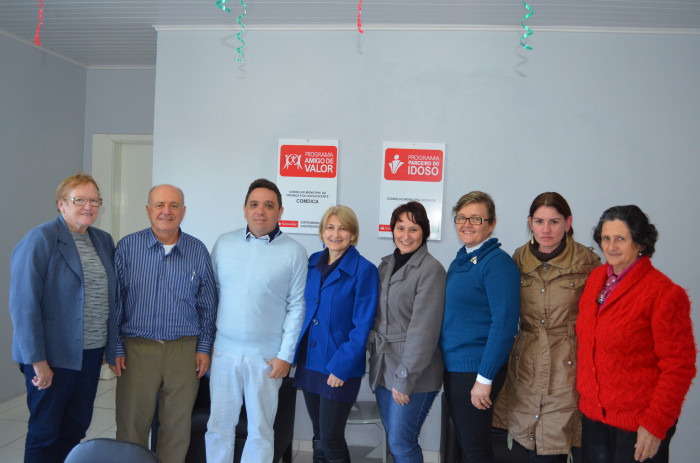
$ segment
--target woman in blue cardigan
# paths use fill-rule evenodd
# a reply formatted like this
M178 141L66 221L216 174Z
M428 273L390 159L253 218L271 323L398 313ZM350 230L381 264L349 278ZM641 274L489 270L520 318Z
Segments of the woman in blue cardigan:
M306 311L294 361L297 365L294 385L302 389L313 428L313 463L330 462L345 463L351 461L344 435L347 418L359 392L360 382L365 370L365 349L369 333L374 323L379 291L378 269L359 254L355 247L359 234L359 226L356 216L350 208L338 205L327 209L320 223L319 235L325 246L324 250L311 255L305 291Z
M459 238L464 244L447 271L445 306L440 342L445 364L444 387L450 415L454 423L464 462L493 462L494 457L491 445L492 405L504 383L506 374L505 363L518 328L520 300L520 273L514 261L501 248L497 238L490 238L496 224L495 204L488 194L475 190L461 197L453 208L454 220Z
M116 333L115 311L117 300L117 281L114 269L114 242L109 234L91 226L97 218L102 199L94 179L85 173L80 172L65 179L58 187L55 200L60 213L59 217L30 230L15 248L12 255L9 307L14 327L12 356L24 374L30 415L25 447L25 462L62 462L71 449L84 438L91 421L100 371L108 338Z

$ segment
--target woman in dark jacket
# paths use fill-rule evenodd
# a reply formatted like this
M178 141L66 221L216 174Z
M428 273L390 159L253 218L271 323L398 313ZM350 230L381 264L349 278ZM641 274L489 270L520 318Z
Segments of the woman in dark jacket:
M443 366L441 353L438 344L443 314L446 272L441 264L429 253L426 241L430 234L430 225L425 208L419 202L410 202L400 206L393 211L390 223L396 249L391 255L384 257L379 267L381 295L376 317L368 346L370 357L370 386L375 392L383 424L388 436L389 447L396 463L423 463L422 449L418 443L418 435L442 382Z
M67 178L59 185L55 199L60 213L58 218L30 230L15 248L12 255L9 307L14 327L12 355L25 376L28 406L30 413L25 448L25 462L62 462L73 447L84 438L91 421L100 372L108 337L116 335L115 311L117 302L117 281L114 269L114 242L109 234L93 227L102 202L96 182L89 175L80 172Z
M294 384L302 389L313 428L313 462L345 463L351 461L344 435L347 418L359 392L360 382L366 367L365 346L376 312L379 288L378 269L358 253L354 246L358 241L359 227L356 216L350 208L338 205L328 209L320 222L319 235L325 246L324 250L310 256L305 294L306 306L305 318L297 345L295 361L297 365Z

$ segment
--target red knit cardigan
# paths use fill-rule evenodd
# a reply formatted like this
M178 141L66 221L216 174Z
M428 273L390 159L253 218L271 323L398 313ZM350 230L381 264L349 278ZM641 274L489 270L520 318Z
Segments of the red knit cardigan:
M696 373L696 350L690 313L690 302L686 291L652 266L648 256L644 256L616 286L599 309L596 299L607 278L607 264L598 267L590 275L579 303L579 313L576 325L578 343L577 388L580 394L579 408L586 417L628 431L637 431L640 425L656 437L664 439L667 431L679 417L685 396Z

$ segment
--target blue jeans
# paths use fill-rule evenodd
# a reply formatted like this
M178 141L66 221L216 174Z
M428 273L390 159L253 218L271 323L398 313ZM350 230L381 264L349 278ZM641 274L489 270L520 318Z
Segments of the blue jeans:
M84 350L81 371L62 368L52 368L54 374L51 387L40 391L31 382L35 374L33 366L28 364L21 367L25 377L27 392L27 403L30 413L25 448L25 463L62 463L70 450L84 438L91 421L103 356L103 348Z
M410 403L404 406L395 402L391 391L379 385L375 393L382 421L388 437L389 448L396 463L423 463L423 457L422 450L418 442L418 437L422 426L437 394L437 391L424 392L410 394Z

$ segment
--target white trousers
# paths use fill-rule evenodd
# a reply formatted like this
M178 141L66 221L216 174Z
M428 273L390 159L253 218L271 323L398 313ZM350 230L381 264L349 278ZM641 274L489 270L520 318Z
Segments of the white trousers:
M232 463L234 453L235 431L244 397L247 416L247 437L241 459L242 463L271 463L274 456L274 435L273 426L277 410L279 389L283 379L272 379L267 376L273 370L264 359L233 355L219 352L215 350L212 360L210 378L211 412L205 437L207 463Z

